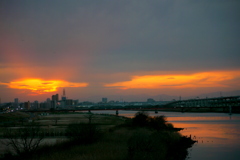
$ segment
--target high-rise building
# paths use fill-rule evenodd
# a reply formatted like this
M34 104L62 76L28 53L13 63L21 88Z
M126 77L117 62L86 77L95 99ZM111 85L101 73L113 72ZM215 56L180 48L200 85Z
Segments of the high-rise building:
M63 89L63 91L62 100L66 100L67 99L66 96L65 89Z
M59 101L59 95L57 94L54 96L56 97L56 101Z
M67 105L65 106L72 106L73 104L73 100L71 99L67 99L65 104Z
M41 104L40 102L40 108L47 108L47 103L46 102L42 102Z
M18 108L19 106L19 102L18 98L15 98L14 101L14 108Z
M39 104L38 101L34 101L33 106L34 109L38 109L39 108Z
M56 95L52 95L52 101L54 101L58 102L59 100L59 95L57 93Z
M66 100L62 100L61 102L60 100L60 106L63 108L67 107L66 106Z
M102 98L102 103L107 103L107 98Z
M24 108L26 109L30 109L30 102L28 101L29 102L24 102Z
M56 108L57 104L58 103L54 100L52 100L51 103L51 108Z
M47 106L46 104L47 108L51 108L51 102L50 98L47 98L47 102L46 100Z

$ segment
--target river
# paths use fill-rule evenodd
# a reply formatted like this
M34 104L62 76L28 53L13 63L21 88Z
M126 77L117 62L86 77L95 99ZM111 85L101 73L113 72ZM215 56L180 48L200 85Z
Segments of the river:
M189 149L189 154L188 159L191 160L239 160L240 158L240 114L234 114L230 115L225 113L192 113L170 112L158 112L156 115L154 111L148 112L150 116L156 116L163 115L167 117L167 121L171 123L176 127L185 129L180 132L183 135L191 136L193 139L198 141L198 143L195 143L192 148ZM133 117L136 111L127 111L119 110L119 116ZM100 113L115 114L115 111L93 111L93 113Z

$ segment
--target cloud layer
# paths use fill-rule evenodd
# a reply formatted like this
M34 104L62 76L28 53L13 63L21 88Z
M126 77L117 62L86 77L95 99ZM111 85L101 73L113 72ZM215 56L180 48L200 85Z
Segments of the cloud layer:
M151 89L172 88L191 88L218 87L240 87L240 85L236 83L239 81L240 77L240 71L224 71L220 72L208 72L198 73L186 75L156 75L134 76L130 81L118 82L104 85L107 87L113 87L121 89Z
M50 92L56 92L59 87L63 88L68 87L86 87L89 85L86 83L77 83L69 82L61 80L50 80L32 79L24 79L22 80L18 80L7 83L0 83L0 85L6 85L10 88L17 89L30 90L32 93L37 94L42 94Z
M175 95L177 88L198 88L190 93L198 94L209 87L214 91L236 89L240 89L238 84L235 88L230 84L239 82L238 78L230 73L240 71L240 60L240 13L239 9L240 1L234 0L203 0L199 1L195 0L190 1L186 0L181 1L175 0L124 0L118 1L100 0L72 0L68 1L62 0L44 0L38 1L18 0L0 0L0 18L1 22L0 31L0 82L9 84L17 79L27 79L58 80L66 82L85 82L89 85L83 88L70 87L68 92L72 98L85 97L90 97L96 94L106 96L120 93L127 94L130 89L142 88L141 93L148 94L164 92ZM1 85L0 97L7 100L13 100L12 96L19 96L13 88L6 88L6 85ZM224 77L225 73L227 78L221 81L217 80ZM129 88L123 93L123 88ZM151 92L148 88L152 88Z

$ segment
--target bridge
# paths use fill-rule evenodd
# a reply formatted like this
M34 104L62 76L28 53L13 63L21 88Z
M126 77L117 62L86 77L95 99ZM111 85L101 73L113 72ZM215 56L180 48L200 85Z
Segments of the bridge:
M170 107L219 107L240 106L240 96L233 96L229 97L220 97L214 98L196 99L184 100L174 101L167 104L166 105Z
M192 109L209 109L209 111L216 109L214 110L216 111L229 112L231 113L232 111L236 112L240 112L240 96L230 96L226 97L222 97L210 98L198 99L200 98L194 99L184 100L174 101L167 104L165 106L169 108L183 108L180 110L184 111L188 110L189 111ZM219 110L216 110L217 109Z

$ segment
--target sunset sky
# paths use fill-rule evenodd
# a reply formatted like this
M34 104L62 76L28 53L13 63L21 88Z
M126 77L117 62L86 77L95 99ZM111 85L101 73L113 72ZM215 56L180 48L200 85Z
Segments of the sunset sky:
M118 101L122 97L136 97L127 101L142 100L137 96L145 94L149 97L163 94L183 97L196 96L213 92L226 92L240 90L240 0L234 0L110 0L0 0L0 97L2 102L8 102L18 98L21 102L38 100L43 101L57 93L61 95L64 87L68 98L84 101L101 101L100 97L116 98Z

